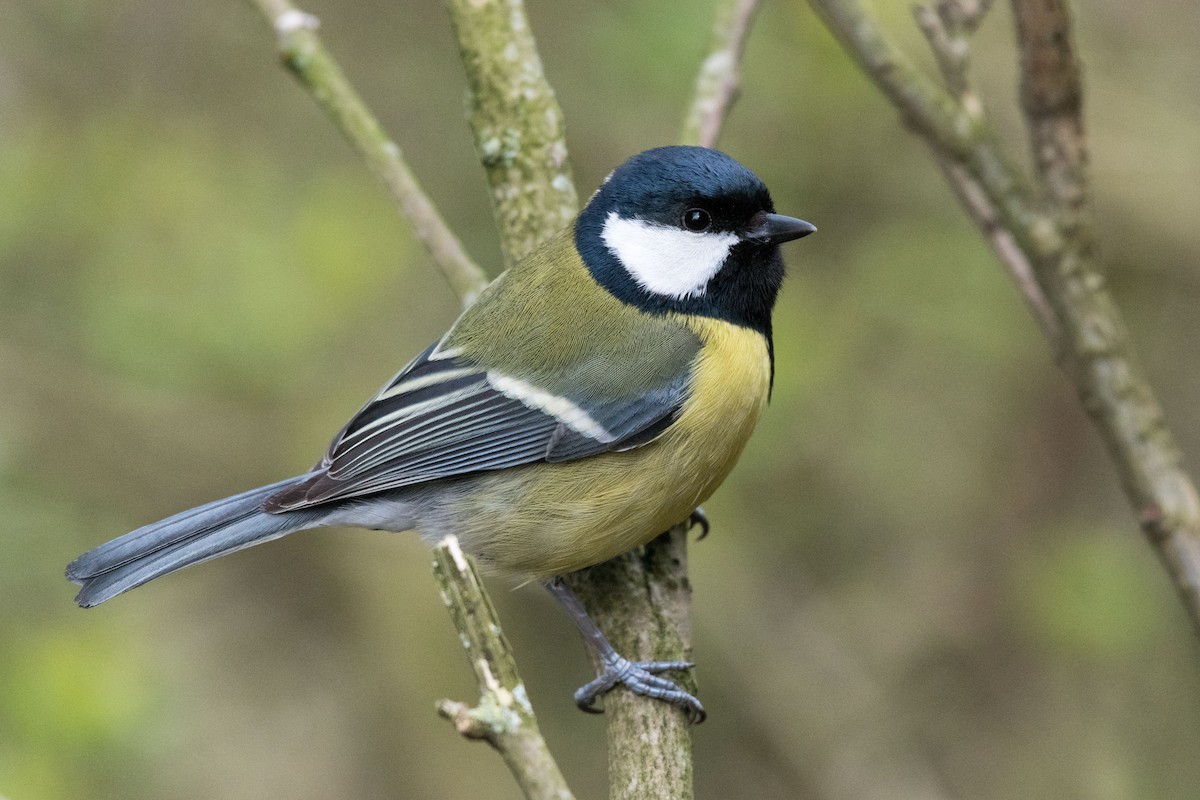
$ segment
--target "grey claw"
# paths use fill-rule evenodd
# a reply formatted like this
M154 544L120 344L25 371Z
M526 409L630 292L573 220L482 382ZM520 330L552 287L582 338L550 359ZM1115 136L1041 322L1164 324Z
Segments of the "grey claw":
M655 662L632 662L618 655L604 662L601 674L595 679L577 690L574 697L579 708L588 713L603 713L595 704L597 699L620 684L637 694L657 699L679 707L687 716L690 724L697 724L704 721L706 713L701 703L692 695L680 688L677 684L658 675L663 672L688 669L694 666L691 662L679 661Z
M664 671L692 669L693 663L685 661L666 661L632 662L617 653L596 624L588 615L582 604L561 578L555 578L544 584L575 622L590 650L600 660L599 676L575 692L574 698L579 708L588 713L602 713L595 705L597 699L620 683L635 693L668 702L683 710L691 724L703 722L707 714L698 700L670 680L657 676ZM701 522L707 528L702 512L697 508Z
M701 527L701 531L696 541L703 540L710 532L711 526L705 511L700 507L696 507L688 518L688 526L689 530L697 525Z
M602 694L612 689L614 685L606 685L600 677L581 687L575 692L574 697L576 704L582 711L592 714L602 714L604 709L595 707L595 700Z

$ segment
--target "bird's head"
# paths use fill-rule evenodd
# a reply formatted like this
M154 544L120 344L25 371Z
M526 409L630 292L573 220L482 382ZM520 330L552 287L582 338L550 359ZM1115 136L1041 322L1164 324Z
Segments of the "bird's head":
M714 317L759 330L769 337L771 312L785 272L778 245L816 231L814 226L802 220L776 214L767 188L753 172L720 151L700 147L672 146L649 150L634 156L611 173L576 220L575 246L597 282L618 298L651 313L676 312Z

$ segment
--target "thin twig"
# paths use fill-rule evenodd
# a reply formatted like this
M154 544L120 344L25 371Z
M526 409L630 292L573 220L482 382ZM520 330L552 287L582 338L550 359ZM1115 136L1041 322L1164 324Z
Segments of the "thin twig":
M955 0L942 0L934 7L915 5L913 11L916 22L928 41L940 68L947 90L957 99L960 106L967 114L977 118L983 115L982 105L969 80L969 67L970 53L969 36L986 12L988 6L982 5L972 10L965 9Z
M468 256L459 240L448 227L404 160L400 148L390 139L350 84L319 38L317 17L297 9L287 0L251 0L276 33L278 50L285 66L308 91L365 160L370 170L387 188L449 284L465 305L469 305L488 282L485 272Z
M976 224L984 231L1003 230L1008 234L999 240L1008 249L1008 239L1026 255L1022 262L1000 254L1002 264L1011 271L1011 276L1029 299L1030 306L1048 336L1057 332L1059 327L1041 322L1042 310L1050 306L1039 281L1030 282L1023 265L1032 265L1035 256L1056 250L1061 244L1061 237L1053 224L1030 198L1025 179L1004 155L982 109L969 110L918 71L885 35L858 0L809 0L865 72L896 107L906 125L925 141ZM962 171L956 175L970 180L970 187L963 187L947 165L958 165ZM1050 344L1055 354L1065 352L1065 345L1053 339Z
M725 120L740 91L742 61L749 32L760 5L760 0L722 0L716 12L709 55L703 61L695 82L694 97L687 113L680 143L714 148Z
M1022 55L1023 101L1042 192L1035 195L1027 178L1006 158L984 114L975 114L920 74L885 36L858 0L809 0L858 63L897 108L906 124L929 145L972 217L983 230L1003 230L1008 236L991 240L1020 286L1033 287L1022 267L1027 263L1057 323L1046 335L1061 331L1060 342L1051 341L1083 404L1104 439L1135 514L1169 572L1196 631L1200 635L1200 496L1191 477L1181 468L1180 452L1132 347L1128 331L1098 269L1093 231L1087 211L1086 148L1081 119L1081 84L1066 7L1060 0L1012 0ZM986 8L983 3L960 3L972 29ZM1040 318L1041 302L1030 302ZM1016 248L1023 258L1003 254Z
M468 739L486 740L500 754L527 798L531 800L574 800L571 793L541 734L510 646L502 631L494 608L469 557L462 552L455 537L448 536L434 548L433 568L445 604L458 631L479 686L480 700L473 708L457 701L441 700L437 706L440 715L453 722L458 732Z
M955 25L960 26L966 33L973 33L990 9L994 0L938 0L938 13L943 19L952 20Z

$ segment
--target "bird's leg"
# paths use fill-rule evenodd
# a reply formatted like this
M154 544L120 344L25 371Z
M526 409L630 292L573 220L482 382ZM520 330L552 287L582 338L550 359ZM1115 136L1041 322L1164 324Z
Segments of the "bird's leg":
M702 722L706 716L704 708L696 698L671 681L659 676L660 672L690 669L694 664L684 661L633 662L618 654L596 624L587 613L582 604L561 578L555 578L545 584L547 588L568 613L582 634L588 647L596 654L600 665L600 673L597 678L578 689L573 697L582 711L590 713L603 713L593 705L599 696L622 684L634 693L658 699L676 706L683 710L692 724Z
M701 531L696 541L699 541L705 538L710 532L711 526L707 515L702 508L698 506L693 510L688 519L688 530L700 525Z

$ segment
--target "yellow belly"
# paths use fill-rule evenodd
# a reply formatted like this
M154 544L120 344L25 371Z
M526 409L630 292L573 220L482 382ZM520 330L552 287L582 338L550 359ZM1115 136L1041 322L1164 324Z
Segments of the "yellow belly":
M765 338L757 332L715 320L694 317L685 321L704 343L693 372L693 391L675 423L657 440L633 450L603 454L568 463L539 464L496 473L482 478L459 509L459 536L465 548L486 566L531 577L548 577L599 563L643 544L685 518L719 486L735 464L768 398L771 367Z

